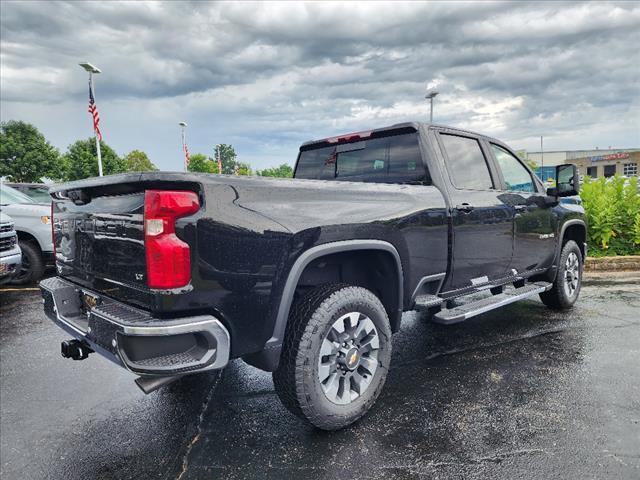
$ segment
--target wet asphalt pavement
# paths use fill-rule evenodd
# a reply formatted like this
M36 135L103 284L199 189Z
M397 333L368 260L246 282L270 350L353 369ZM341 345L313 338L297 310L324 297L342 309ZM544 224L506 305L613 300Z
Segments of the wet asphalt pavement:
M377 478L554 478L569 479L640 478L640 277L612 281L601 280L584 286L579 302L572 312L553 313L536 300L521 302L448 327L432 324L413 313L405 314L402 331L394 336L394 358L385 389L374 408L363 420L347 430L331 433L316 431L285 411L274 392L271 376L235 360L220 377L213 375L192 377L147 396L138 390L131 374L94 355L81 363L61 358L58 344L68 337L44 317L38 291L1 291L0 324L0 477L4 479L89 479L342 478L356 479Z

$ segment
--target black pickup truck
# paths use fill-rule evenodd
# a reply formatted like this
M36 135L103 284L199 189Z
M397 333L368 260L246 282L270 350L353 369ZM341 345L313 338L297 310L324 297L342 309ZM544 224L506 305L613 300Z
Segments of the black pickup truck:
M349 425L367 412L380 393L390 366L392 334L400 328L403 311L424 310L430 320L448 325L537 294L550 308L569 309L579 297L587 227L582 206L562 203L559 197L575 195L580 187L574 165L557 166L557 186L549 191L505 143L472 132L429 124L405 123L383 128L310 142L301 145L293 179L174 173L140 173L109 176L59 185L51 189L55 256L58 276L41 281L45 313L74 338L61 344L63 356L82 360L93 351L138 375L137 383L147 393L184 375L222 368L237 357L263 370L272 371L276 392L289 410L319 428L331 430Z

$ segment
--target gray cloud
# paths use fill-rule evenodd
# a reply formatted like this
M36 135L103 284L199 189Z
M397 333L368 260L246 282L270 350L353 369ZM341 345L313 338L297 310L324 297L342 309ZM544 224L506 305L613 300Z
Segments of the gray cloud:
M105 71L97 79L97 94L106 140L122 153L137 147L147 150L161 168L178 168L180 155L177 121L188 120L191 151L210 151L215 142L233 143L242 158L260 167L294 159L299 141L426 117L424 94L427 83L438 87L436 115L439 122L472 128L498 136L518 147L536 148L538 135L544 134L551 149L639 145L640 9L636 3L513 2L471 3L223 3L5 2L1 11L1 119L18 118L33 122L60 148L91 131L86 110L86 79L76 63L89 59Z

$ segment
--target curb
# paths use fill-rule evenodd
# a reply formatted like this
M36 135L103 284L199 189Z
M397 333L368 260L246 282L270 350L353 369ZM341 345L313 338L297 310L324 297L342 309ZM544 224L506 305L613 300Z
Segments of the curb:
M585 264L585 269L587 272L612 271L635 271L640 272L640 256L632 255L634 256L592 257L587 257Z
M640 271L602 271L592 272L585 271L583 278L583 285L586 286L602 285L621 284L631 284L640 285Z

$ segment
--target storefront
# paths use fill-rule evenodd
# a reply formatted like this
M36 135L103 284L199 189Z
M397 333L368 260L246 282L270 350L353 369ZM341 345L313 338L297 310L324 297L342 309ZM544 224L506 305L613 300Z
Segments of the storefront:
M578 167L580 175L593 178L606 177L611 177L617 175L629 177L634 176L638 176L638 172L640 163L640 152L624 152L573 159L570 163L575 163Z

